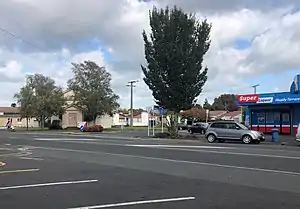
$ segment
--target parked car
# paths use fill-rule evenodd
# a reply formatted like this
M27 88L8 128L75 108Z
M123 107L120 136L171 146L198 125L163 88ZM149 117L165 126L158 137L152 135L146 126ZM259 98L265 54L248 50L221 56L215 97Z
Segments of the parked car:
M208 126L208 124L206 123L194 123L193 125L188 128L188 132L191 134L196 133L205 134L206 130Z
M215 121L217 122L212 122L207 129L206 132L205 136L208 142L212 143L216 141L217 140L220 142L225 142L225 140L234 140L241 141L246 144L254 143L258 145L261 141L265 141L265 137L263 133L257 131L251 130L249 128L242 124L232 121Z
M300 122L298 125L296 136L296 141L300 142Z

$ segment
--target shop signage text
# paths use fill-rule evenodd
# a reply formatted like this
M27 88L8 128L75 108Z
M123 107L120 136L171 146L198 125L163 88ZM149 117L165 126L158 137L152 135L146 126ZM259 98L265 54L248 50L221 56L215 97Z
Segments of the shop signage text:
M238 103L256 103L258 101L259 97L259 95L257 94L250 94L248 95L239 95L238 98Z
M288 98L276 98L275 101L277 103L283 103L292 102L290 103L300 102L300 97L292 98L286 97Z
M261 104L272 103L273 101L273 97L262 97L261 99L260 97L256 103Z

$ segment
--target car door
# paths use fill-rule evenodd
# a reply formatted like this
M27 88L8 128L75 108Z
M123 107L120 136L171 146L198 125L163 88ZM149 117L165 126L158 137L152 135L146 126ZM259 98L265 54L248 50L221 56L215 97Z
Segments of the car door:
M226 126L222 123L218 123L216 122L214 123L209 127L213 129L211 130L216 133L218 138L222 138L226 137Z
M233 123L229 123L225 125L227 126L226 136L227 134L226 138L234 140L239 140L241 137L241 133L240 128L237 124Z

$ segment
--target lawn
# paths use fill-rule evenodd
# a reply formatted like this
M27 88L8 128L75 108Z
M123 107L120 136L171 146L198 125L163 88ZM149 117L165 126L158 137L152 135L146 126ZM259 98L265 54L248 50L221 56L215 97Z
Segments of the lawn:
M103 130L106 131L147 131L148 129L148 127L147 126L143 126L141 127L123 127L123 129L120 128L122 127L114 127L106 129ZM160 126L156 126L158 127L155 127L155 130L161 131L161 127ZM151 130L153 129L151 126ZM166 131L166 128L165 129Z

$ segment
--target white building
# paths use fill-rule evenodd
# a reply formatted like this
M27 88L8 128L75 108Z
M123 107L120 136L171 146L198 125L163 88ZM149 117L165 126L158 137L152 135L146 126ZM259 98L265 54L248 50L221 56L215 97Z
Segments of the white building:
M142 112L133 116L133 126L148 126L149 117L149 113L147 112ZM129 125L130 123L131 125L131 118L129 118L127 120Z

